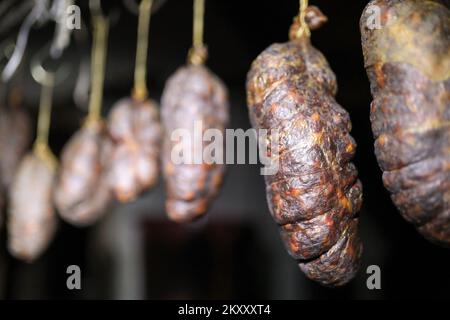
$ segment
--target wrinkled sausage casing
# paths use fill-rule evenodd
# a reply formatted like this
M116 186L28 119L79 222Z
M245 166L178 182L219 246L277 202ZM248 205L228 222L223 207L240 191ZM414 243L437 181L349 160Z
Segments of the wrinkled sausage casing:
M211 142L203 141L201 137L194 137L194 126L201 124L202 134L208 129L215 129L220 131L223 135L228 121L228 98L226 89L222 82L205 67L201 66L190 65L179 69L168 81L162 97L162 120L164 129L163 154L163 171L167 190L166 210L170 218L176 221L188 221L203 215L220 189L225 169L224 164L216 163L208 164L206 160L201 163L175 163L171 158L171 153L183 147L183 140L170 139L175 129L184 129L191 133L191 153L192 159L198 157L203 160L202 152ZM194 139L202 140L195 144Z
M60 172L58 178L57 186L55 190L55 203L59 213L63 219L72 224L82 226L92 224L104 214L111 199L111 195L104 172L106 170L111 148L109 139L105 136L102 124L84 125L73 137L72 137L64 148L62 154Z
M54 235L56 229L57 221L53 206L53 201L52 197L56 174L55 167L34 154L30 154L23 159L20 164L11 186L10 199L10 207L8 219L8 248L11 254L20 259L30 262L36 259L48 246Z
M7 191L12 181L18 165L25 154L31 142L31 124L28 114L23 109L16 107L5 109L1 107L0 114L0 174L2 186Z
M143 101L139 101L127 98L119 101L113 108L108 119L108 127L109 133L114 143L110 163L108 180L116 198L120 201L125 202L135 199L142 191L151 187L157 183L159 170L159 157L160 149L161 129L157 107L155 103L149 100Z
M370 2L362 15L361 24L362 42L366 69L370 80L373 99L371 106L371 116L372 128L375 139L375 152L380 166L383 171L383 181L386 188L390 191L392 200L404 218L415 225L420 233L431 241L446 246L450 246L450 36L450 10L437 1L419 1L379 0ZM374 4L381 14L380 28L371 27Z
M337 88L335 77L323 55L312 46L308 37L303 37L286 43L274 44L262 52L253 63L247 78L247 87L249 115L253 126L260 129L278 130L279 140L279 169L275 174L265 176L268 205L273 218L280 226L282 240L291 256L298 260L301 270L311 279L328 286L340 286L351 280L358 270L362 248L357 228L358 219L355 215L362 205L362 186L357 177L357 169L350 161L354 156L356 145L350 134L351 124L348 113L334 100Z

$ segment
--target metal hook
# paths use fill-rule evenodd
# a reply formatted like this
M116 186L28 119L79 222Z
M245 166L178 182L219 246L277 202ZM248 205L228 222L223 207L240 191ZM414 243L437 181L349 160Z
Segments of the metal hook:
M64 81L69 76L70 72L70 68L68 64L64 63L59 66L53 71L49 71L44 68L44 61L49 55L50 43L48 43L33 56L30 63L30 68L32 77L35 81L43 86L48 86L47 80L51 78L52 80L52 85L57 85ZM50 78L49 75L53 75Z

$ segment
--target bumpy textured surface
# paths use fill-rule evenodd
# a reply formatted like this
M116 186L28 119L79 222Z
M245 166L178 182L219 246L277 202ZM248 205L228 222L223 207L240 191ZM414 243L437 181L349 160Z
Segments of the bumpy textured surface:
M16 107L7 109L3 108L0 109L0 174L2 186L6 191L12 181L18 165L21 159L25 154L31 142L31 126L29 116L23 109Z
M414 224L427 239L442 245L450 246L450 11L438 1L394 0L377 0L369 3L361 18L362 41L366 67L374 99L371 106L371 116L372 128L375 139L375 152L380 166L383 171L383 183L390 192L393 201L405 219ZM381 16L381 29L371 29L370 18L375 4L380 10Z
M311 45L309 38L303 37L286 43L272 45L260 54L253 63L247 79L248 108L252 126L261 129L277 129L279 136L279 169L277 173L265 176L269 209L274 219L280 226L282 239L289 253L299 261L300 268L309 278L328 286L340 286L352 279L358 270L362 248L357 229L358 220L355 215L362 205L362 186L357 177L357 170L350 161L354 155L356 146L353 138L349 135L351 124L348 114L334 99L337 88L335 77L323 55Z
M56 189L55 190L55 203L59 213L63 219L72 224L82 226L92 224L104 214L111 199L111 193L107 183L105 172L110 154L111 148L110 141L104 134L103 126L99 124L84 125L69 141L63 150L61 160L61 166Z
M111 158L111 162L108 174L108 180L116 198L120 201L125 202L135 199L142 191L155 185L158 179L159 164L160 142L162 133L156 104L152 101L147 100L142 102L131 99L121 99L113 108L108 119L108 129L114 143Z
M8 221L8 248L11 254L20 259L30 262L34 260L47 248L55 233L57 221L53 206L52 196L55 180L56 172L55 167L50 165L44 160L34 154L29 154L21 161L11 186L10 199L10 205Z
M202 137L194 136L194 127L201 124L202 128L201 135L207 129L216 129L224 133L228 118L228 99L226 89L221 81L204 66L187 66L179 69L168 81L162 97L162 118L164 130L163 163L167 194L166 209L170 218L176 221L188 221L200 216L205 212L218 192L222 181L225 168L223 164L213 163L187 163L175 164L171 158L171 153L185 147L184 140L176 140L172 141L171 136L173 131L177 129L186 129L192 137L191 159L202 158L202 150L212 142L203 142Z

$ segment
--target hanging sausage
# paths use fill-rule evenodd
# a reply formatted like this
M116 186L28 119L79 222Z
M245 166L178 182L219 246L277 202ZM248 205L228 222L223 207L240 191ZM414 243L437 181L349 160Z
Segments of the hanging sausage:
M450 36L450 11L441 1L392 0L377 0L369 3L361 18L362 45L367 73L370 80L373 99L371 106L371 120L375 143L375 152L380 166L383 172L383 183L390 192L393 201L404 218L416 226L419 232L430 241L446 246L450 246Z
M335 77L323 55L310 44L310 29L317 29L327 18L315 7L307 7L307 1L300 0L300 15L295 18L290 31L290 42L271 45L259 55L253 63L247 79L248 108L252 124L256 129L278 130L279 142L278 156L280 169L274 174L265 176L269 208L273 218L280 225L281 237L290 255L297 260L302 271L311 279L328 286L339 286L345 284L354 277L359 267L362 247L358 232L358 213L362 202L362 186L357 177L357 170L351 161L355 153L356 143L350 135L351 125L349 115L335 100L337 86Z
M48 145L48 135L51 113L51 104L54 82L54 74L48 72L43 78L38 123L38 132L33 151L24 157L19 165L11 186L8 226L8 248L10 253L17 258L30 262L34 260L47 248L55 233L57 221L53 206L52 195L55 182L57 162Z
M94 39L92 57L92 88L90 100L88 117L81 129L74 134L62 151L61 162L61 167L54 196L56 206L62 218L72 224L82 226L92 224L104 214L111 197L107 182L106 173L111 147L100 113L101 111L108 31L108 20L96 12L93 19L94 31Z
M115 196L120 202L126 202L135 199L142 191L155 185L158 179L161 130L156 102L149 99L146 81L148 33L153 0L142 0L139 9L139 16L138 39L135 72L135 85L132 97L120 100L113 107L108 118L108 129L114 143L111 158L111 162L108 181Z
M204 0L195 0L194 7L194 39L192 48L189 55L189 64L178 69L167 81L162 98L162 120L164 129L163 152L163 171L167 190L166 211L172 220L180 222L192 220L204 214L219 191L225 170L223 163L204 161L202 149L207 143L202 140L203 134L207 129L218 129L223 135L228 121L228 98L227 91L224 85L204 64L207 54L207 50L203 43L203 24ZM172 139L172 133L178 129L185 130L190 133L191 141L191 146L184 156L184 161L179 162L172 159L172 153L178 149L186 149L184 142ZM194 132L197 125L201 129L201 133L198 137ZM201 159L197 163L188 159Z

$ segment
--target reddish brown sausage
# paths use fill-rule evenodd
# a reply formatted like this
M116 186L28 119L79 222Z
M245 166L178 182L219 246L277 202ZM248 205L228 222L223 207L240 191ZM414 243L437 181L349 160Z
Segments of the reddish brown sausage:
M362 204L362 189L355 166L350 162L354 155L356 147L354 140L350 135L351 125L349 114L334 100L337 88L335 77L323 55L311 45L309 37L304 36L295 40L295 29L299 27L296 21L291 29L291 42L272 45L262 52L253 63L247 79L248 108L252 125L259 129L277 129L279 133L279 169L277 173L265 176L269 209L274 219L280 226L281 236L289 254L299 261L300 268L309 278L328 286L340 286L352 279L358 270L362 248L357 228L358 222L356 215ZM310 23L316 24L318 20L311 17ZM310 13L316 14L320 12L315 8Z
M201 66L190 65L179 69L168 81L162 97L162 120L164 128L163 157L164 175L167 193L166 209L170 218L176 221L187 221L198 217L205 212L218 192L222 181L225 168L223 164L173 164L171 157L171 153L177 142L171 140L171 135L174 130L183 128L193 132L195 123L202 123L202 133L207 129L212 128L217 129L224 133L228 118L228 99L226 89L222 82L205 67ZM201 150L197 148L192 150L193 156L198 155L202 158ZM204 147L209 142L200 142Z
M161 129L157 107L155 103L149 100L143 101L139 101L131 99L121 99L113 108L108 118L108 127L110 135L114 141L108 180L116 198L120 201L125 202L135 199L142 191L155 185L158 179L159 160L160 152Z
M392 0L377 0L369 3L364 12L361 19L362 42L366 69L370 80L373 99L371 107L371 116L372 128L375 139L375 152L380 166L383 171L383 181L385 186L391 193L392 200L406 220L414 224L422 235L433 242L450 246L450 36L450 11L440 1ZM377 11L379 15L378 26L372 22Z
M88 225L93 223L103 215L111 199L111 194L107 182L105 171L107 168L111 148L109 139L105 135L105 131L101 124L84 125L69 141L63 150L61 158L61 166L56 189L55 190L55 203L59 213L63 219L75 225Z
M53 201L52 197L56 173L56 166L49 163L49 162L33 153L28 155L21 161L11 187L10 198L10 204L8 224L8 248L11 254L20 259L30 262L34 260L47 248L55 233L57 221L53 206Z

